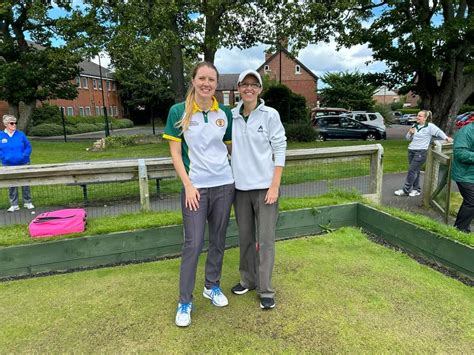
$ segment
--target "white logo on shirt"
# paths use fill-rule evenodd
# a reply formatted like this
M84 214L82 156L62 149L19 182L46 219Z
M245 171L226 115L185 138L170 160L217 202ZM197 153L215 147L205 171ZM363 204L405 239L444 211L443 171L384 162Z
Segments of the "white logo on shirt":
M1 142L3 143L1 144L4 144L8 142L9 141L5 138L3 138Z

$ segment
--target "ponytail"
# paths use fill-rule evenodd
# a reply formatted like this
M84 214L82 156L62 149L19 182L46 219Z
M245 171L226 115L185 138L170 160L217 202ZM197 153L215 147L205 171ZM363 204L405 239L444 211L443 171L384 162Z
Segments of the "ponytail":
M190 124L191 118L193 114L193 110L195 101L195 90L193 85L191 84L188 90L185 101L185 111L182 118L176 124L176 128L180 128L183 133L188 129ZM194 68L192 74L193 79L196 77L198 69L205 66L213 69L216 73L217 79L219 79L219 74L217 69L213 63L204 61L197 64Z
M193 113L193 109L195 98L195 91L194 86L191 85L188 90L185 101L185 111L183 116L181 120L180 120L176 123L176 127L181 129L182 132L186 131L189 127L191 119Z
M432 118L432 112L428 110L424 110L420 111L423 112L425 114L426 122L431 122Z

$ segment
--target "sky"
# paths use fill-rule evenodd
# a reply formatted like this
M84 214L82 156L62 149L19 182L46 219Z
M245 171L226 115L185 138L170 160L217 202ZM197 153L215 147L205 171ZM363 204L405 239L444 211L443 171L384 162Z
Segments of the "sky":
M371 72L381 72L387 68L383 62L376 62L366 65L367 62L372 60L372 51L365 45L360 45L349 48L343 48L337 52L335 42L328 43L312 44L300 51L297 58L316 75L320 77L327 72L354 71L357 70L364 73ZM265 45L259 45L246 50L232 49L219 49L216 54L215 60L215 64L221 74L238 73L246 69L257 69L265 60Z

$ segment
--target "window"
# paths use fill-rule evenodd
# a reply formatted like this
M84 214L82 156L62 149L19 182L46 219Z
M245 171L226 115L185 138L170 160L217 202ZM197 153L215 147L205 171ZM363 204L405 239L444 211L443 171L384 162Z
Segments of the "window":
M98 80L98 89L101 90L102 90L102 80Z
M366 115L362 113L363 114L355 114L354 119L360 122L368 121L367 120L367 119Z
M93 79L93 89L96 90L97 90L97 80L95 79Z
M80 77L76 77L76 86L79 88L81 88L81 81Z
M371 121L376 120L377 120L377 115L375 114L368 114L369 118Z
M79 107L79 116L83 117L84 115L84 108L83 107Z
M234 91L234 102L235 104L239 102L241 100L240 93L238 91Z
M295 65L295 74L301 74L301 69L300 65Z
M82 87L86 89L88 89L88 78L82 78Z
M74 111L73 107L67 107L67 114L68 116L72 116L74 115Z
M113 107L111 106L109 106L109 111L108 112L109 116L113 116Z
M112 90L115 91L116 89L116 82L112 82Z
M91 116L91 110L90 106L86 106L85 109L85 116Z
M228 91L224 91L223 94L223 104L227 106L231 105L230 104L230 92Z
M99 106L95 106L95 108L96 116L100 116L101 114L100 107Z
M111 81L108 81L107 79L106 83L106 87L108 91L111 91Z
M267 72L271 71L270 70L269 65L265 65L264 67L264 71Z
M113 106L114 114L114 116L118 117L118 110L117 106Z

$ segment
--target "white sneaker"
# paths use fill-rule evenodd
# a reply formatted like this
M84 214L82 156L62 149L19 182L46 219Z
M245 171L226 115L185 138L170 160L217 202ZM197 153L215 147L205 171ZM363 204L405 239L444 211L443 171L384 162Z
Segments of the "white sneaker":
M33 209L36 207L31 203L25 203L24 206L25 208L29 209Z
M405 196L407 195L404 191L403 189L398 189L400 190L396 190L394 193L395 195L400 196Z
M7 212L11 212L18 211L20 209L18 205L12 205L11 207L7 209Z
M413 197L421 195L421 192L420 192L416 190L412 190L409 194L410 197Z
M228 305L228 301L227 297L223 294L219 286L215 286L208 290L205 286L203 292L203 296L211 300L212 304L218 307L223 307Z
M178 303L177 311L175 320L175 324L179 327L186 327L190 325L191 324L191 320L192 302L188 303L184 304Z

